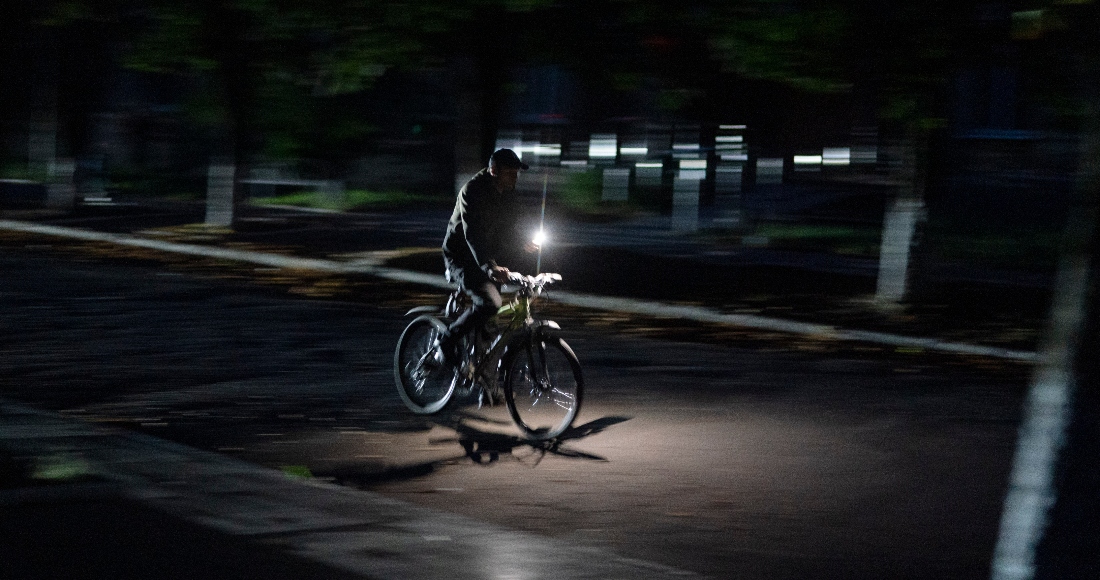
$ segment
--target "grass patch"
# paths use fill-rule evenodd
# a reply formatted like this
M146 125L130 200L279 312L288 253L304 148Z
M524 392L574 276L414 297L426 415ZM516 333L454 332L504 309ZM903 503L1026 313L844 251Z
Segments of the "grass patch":
M24 164L6 163L0 166L0 179L24 180L44 183L48 181L48 176L45 171L33 171Z
M556 204L572 218L588 221L612 221L628 218L637 214L641 209L637 204L630 202L611 202L602 200L602 172L589 170L569 173L562 187L555 195Z
M601 175L595 171L579 171L568 174L558 194L558 198L563 206L569 210L582 212L596 208L600 202L602 182Z
M285 475L292 478L305 479L311 479L314 477L311 471L307 466L295 465L291 465L289 466L281 466L281 469Z
M442 203L441 197L420 195L397 190L380 191L364 190L346 190L341 196L312 191L301 191L279 196L256 198L250 199L253 205L284 205L341 211L351 211L390 208Z
M988 266L1046 271L1054 271L1058 260L1063 234L1057 231L1022 230L1014 233L990 232L962 232L930 231L926 238L932 252L943 259L962 262L983 264Z
M1008 268L1020 268L1039 271L1052 271L1057 263L1062 236L1060 231L1024 227L1012 233L987 229L950 229L942 227L928 226L918 232L918 251L925 251L938 260ZM745 233L720 230L703 231L698 235L706 240L719 243L759 245L782 249L829 252L848 255L874 257L879 256L882 232L879 226L784 223L765 222L757 224Z
M757 244L775 248L812 251L827 251L840 254L874 256L878 255L881 239L881 230L877 227L866 227L851 225L805 224L765 222L757 224L746 232L733 232L720 230L704 232L703 236L719 242L740 243L750 237Z
M802 240L865 240L878 238L878 228L862 228L854 226L821 225L784 224L774 223L764 223L757 226L755 230L755 235L764 236L777 239Z

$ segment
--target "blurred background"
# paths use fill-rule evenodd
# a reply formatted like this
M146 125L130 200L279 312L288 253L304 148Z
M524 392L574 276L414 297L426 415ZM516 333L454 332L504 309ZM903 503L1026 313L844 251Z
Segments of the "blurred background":
M855 252L875 252L887 207L913 208L929 253L952 259L1020 263L1042 272L1053 268L1059 231L1072 200L1087 98L1082 92L1094 6L1082 0L886 3L861 0L814 2L791 0L491 0L398 2L365 0L16 1L1 23L0 170L6 207L47 195L28 183L71 185L74 203L127 194L204 198L212 164L233 168L236 201L265 198L350 208L380 200L445 200L499 146L515 148L550 185L552 202L581 217L608 219L650 211L674 216L680 230L761 234L764 239L816 237ZM543 179L522 180L530 190L541 190Z
M134 195L208 202L208 221L229 226L241 204L293 204L352 211L382 206L444 206L496 147L511 147L534 167L519 187L534 202L547 190L551 212L569 219L614 222L644 216L668 216L668 229L714 242L833 253L878 261L877 301L896 304L921 288L920 269L1012 268L1021 284L1050 287L1066 218L1083 198L1084 143L1094 132L1095 4L1089 0L929 1L897 5L863 0L812 2L793 0L470 0L459 2L224 0L193 1L18 1L2 22L0 117L0 204L5 208L88 205Z
M1098 239L1093 223L1100 180L1100 56L1094 0L933 0L907 3L866 0L173 0L13 0L0 24L0 215L44 208L61 213L145 197L207 204L207 224L232 226L240 208L251 205L293 205L351 212L394 207L448 211L456 191L500 147L512 148L532 167L520 181L520 193L534 208L546 191L552 219L611 224L610 238L640 231L615 224L655 225L729 254L764 247L795 253L768 256L799 268L811 261L800 250L852 259L844 266L876 279L873 303L895 306L947 278L985 283L965 307L1008 310L990 287L1037 290L1025 304L1052 313L1047 328L1010 321L1039 356L1021 434L1038 434L1046 463L1019 461L1010 486L1006 522L1015 521L1010 508L1033 508L1029 534L1042 534L1049 490L1028 488L1030 470L1059 473L1044 483L1062 487L1047 538L1052 562L1064 544L1095 560L1094 538L1080 535L1095 519L1100 406L1100 338L1095 269ZM821 293L807 278L783 279L784 289ZM911 319L929 315L928 309L903 313ZM1071 275L1058 282L1059 260ZM647 273L656 261L638 259Z

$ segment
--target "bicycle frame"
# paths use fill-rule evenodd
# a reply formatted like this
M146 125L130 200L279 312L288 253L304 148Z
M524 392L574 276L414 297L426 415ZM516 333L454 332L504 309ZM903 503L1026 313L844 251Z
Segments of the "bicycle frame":
M560 327L554 321L534 319L533 304L548 283L561 280L560 275L547 273L534 276L511 273L508 281L517 289L491 319L488 329L478 329L462 337L461 358L455 369L438 364L437 340L453 320L469 307L469 296L458 290L451 293L443 307L424 306L411 309L408 314L418 315L403 331L394 356L394 372L399 394L409 409L418 414L433 414L445 408L460 388L466 394L477 394L478 406L503 402L516 425L531 439L544 440L556 437L571 425L581 405L584 382L576 355L559 335Z
M530 312L532 294L530 290L520 289L511 301L501 307L491 322L495 327L487 346L483 345L478 339L478 331L473 331L470 336L475 346L472 356L470 373L467 379L472 382L480 378L485 382L486 387L493 387L499 379L499 366L508 348L520 334L525 336L529 333L524 331L535 324Z
M466 339L474 344L473 352L466 350L461 379L467 382L466 387L473 387L480 378L486 388L492 388L499 379L499 365L509 347L520 343L521 337L527 343L541 330L549 329L560 330L560 326L556 322L548 320L535 320L530 309L536 293L532 288L520 288L511 300L500 308L492 320L495 327L489 336L487 345L478 340L479 331L473 331ZM434 312L441 314L448 319L452 319L469 305L469 298L463 291L455 290L450 295L441 313L436 307L424 306L411 309L406 315Z

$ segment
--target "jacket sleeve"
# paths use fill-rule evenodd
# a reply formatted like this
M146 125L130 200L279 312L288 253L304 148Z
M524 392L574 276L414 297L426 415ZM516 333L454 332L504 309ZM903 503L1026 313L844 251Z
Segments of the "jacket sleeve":
M495 236L491 202L488 195L480 188L474 187L467 189L464 193L461 214L466 243L478 266L483 269L495 265Z

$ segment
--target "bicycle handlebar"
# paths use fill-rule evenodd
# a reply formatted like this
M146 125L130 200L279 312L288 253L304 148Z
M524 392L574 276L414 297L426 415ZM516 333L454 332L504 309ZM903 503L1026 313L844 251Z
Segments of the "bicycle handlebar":
M541 273L535 276L526 275L516 272L508 272L508 282L527 288L539 288L556 281L560 281L562 278L560 274L552 273Z

